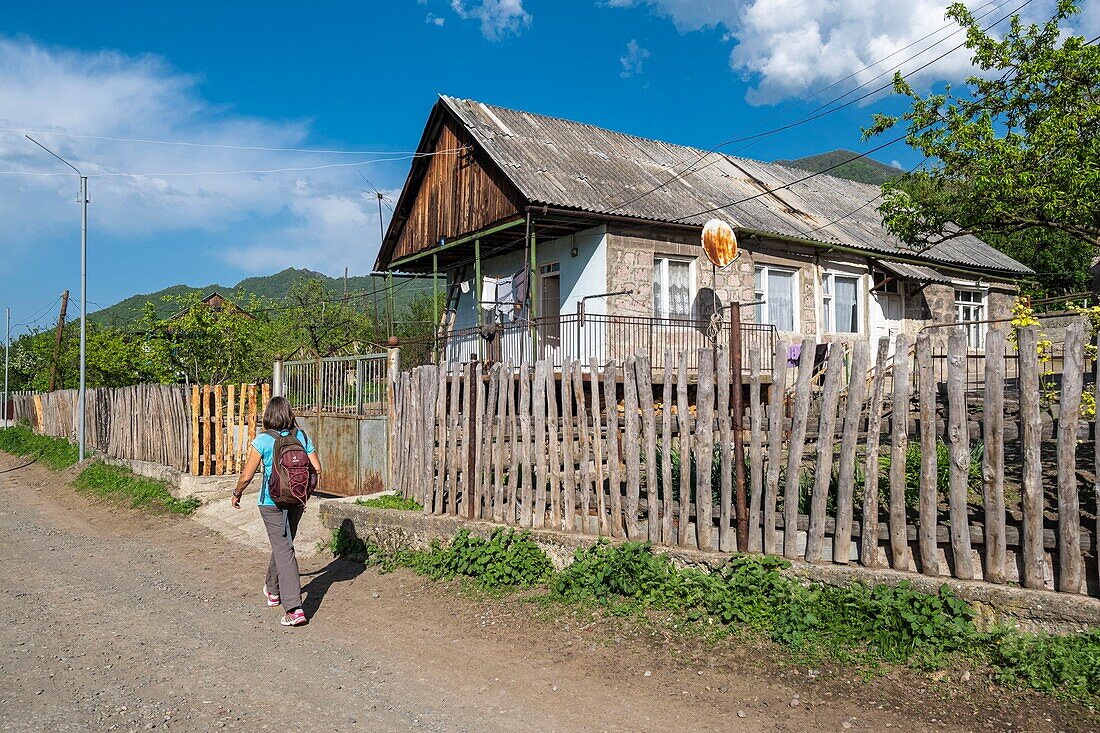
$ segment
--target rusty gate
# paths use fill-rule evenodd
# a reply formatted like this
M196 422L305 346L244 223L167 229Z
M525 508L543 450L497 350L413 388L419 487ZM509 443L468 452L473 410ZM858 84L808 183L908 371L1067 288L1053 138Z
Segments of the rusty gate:
M273 382L290 402L299 418L299 423L315 443L323 468L319 489L325 493L346 496L372 493L383 489L388 475L387 456L388 423L387 416L388 395L385 353L275 363Z

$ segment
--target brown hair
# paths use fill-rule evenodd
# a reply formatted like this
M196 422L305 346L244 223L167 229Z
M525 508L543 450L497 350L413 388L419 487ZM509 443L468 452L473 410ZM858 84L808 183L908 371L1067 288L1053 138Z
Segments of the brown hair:
M262 421L264 429L269 430L282 431L293 430L296 426L296 418L289 402L285 397L276 396L270 399L263 412Z

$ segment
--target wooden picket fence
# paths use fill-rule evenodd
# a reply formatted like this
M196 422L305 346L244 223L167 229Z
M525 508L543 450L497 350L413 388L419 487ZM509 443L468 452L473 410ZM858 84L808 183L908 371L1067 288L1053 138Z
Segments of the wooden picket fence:
M469 365L462 372L431 365L391 375L391 462L395 487L423 504L425 513L487 520L517 527L543 528L701 549L774 553L790 559L878 567L1080 593L1098 594L1096 571L1085 573L1085 558L1095 565L1094 526L1082 511L1075 450L1084 433L1079 419L1085 363L1084 324L1067 327L1065 366L1060 389L1060 414L1054 446L1042 444L1037 330L1019 330L1019 438L1011 445L1021 453L1010 478L1022 498L1006 510L1004 333L990 330L986 347L981 497L968 496L971 443L966 391L966 342L961 330L949 335L946 385L933 377L931 338L898 335L893 357L884 338L872 368L868 344L832 345L823 368L814 373L815 339L803 338L797 366L788 367L788 340L777 343L772 377L762 376L760 353L750 353L746 405L741 415L732 410L729 355L723 350L663 355L664 368L656 375L645 355L605 364L569 362L556 371L548 361L520 367ZM911 442L920 445L919 497L906 506L906 454ZM738 548L737 475L743 476L748 541ZM937 441L945 442L950 452L946 497L938 489ZM1043 493L1043 458L1057 463L1056 491ZM746 466L737 472L733 439L739 429L745 441ZM689 382L688 359L697 364L696 380ZM1056 529L1046 527L1044 514L1056 516Z
M185 471L189 466L191 445L184 389L175 385L136 385L128 387L88 389L86 397L86 447L115 458L155 462ZM15 422L26 422L38 433L75 441L78 433L78 390L70 389L44 393L25 393L13 398L13 418Z
M248 446L255 437L264 409L271 397L271 384L241 384L192 386L190 400L190 471L192 475L203 476L234 474L240 472L248 453Z

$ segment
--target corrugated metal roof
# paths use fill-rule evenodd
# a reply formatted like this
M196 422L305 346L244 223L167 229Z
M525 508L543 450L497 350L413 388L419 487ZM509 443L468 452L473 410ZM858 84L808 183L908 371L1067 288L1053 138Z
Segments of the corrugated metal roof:
M870 252L1016 275L1029 273L1030 269L971 235L934 245L918 253L885 230L876 206L877 187L821 174L803 182L806 171L618 133L586 124L444 96L441 101L453 112L523 194L533 203L594 213L701 226L712 217L724 218L736 228L854 248ZM687 164L697 160L693 172L669 182Z
M953 282L951 277L933 268L920 265L887 260L881 260L877 263L884 269L904 279L920 282L926 282L946 284Z

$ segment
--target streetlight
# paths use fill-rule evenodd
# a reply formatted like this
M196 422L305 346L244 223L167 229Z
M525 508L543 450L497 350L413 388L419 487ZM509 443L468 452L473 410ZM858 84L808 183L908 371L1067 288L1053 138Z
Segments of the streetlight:
M87 302L86 298L87 262L87 228L88 178L71 163L30 136L24 135L33 143L44 150L76 172L80 179L80 197L82 209L81 242L81 316L80 333L78 417L78 461L83 461L85 457L86 378L86 324Z

